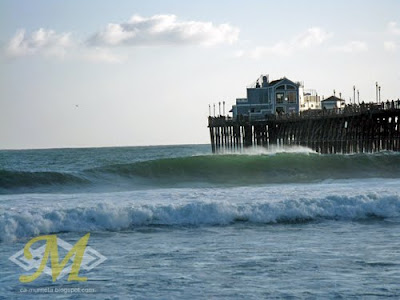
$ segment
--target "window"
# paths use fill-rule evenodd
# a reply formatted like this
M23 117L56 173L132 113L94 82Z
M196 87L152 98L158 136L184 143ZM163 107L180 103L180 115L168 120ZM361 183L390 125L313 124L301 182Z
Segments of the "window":
M276 89L279 90L284 90L285 88L285 86L283 85L278 86Z
M276 103L283 103L284 95L284 93L276 93Z
M296 92L287 92L288 102L291 103L296 103L297 101L296 96Z
M294 86L290 85L286 85L286 89L289 90L295 90L296 88Z

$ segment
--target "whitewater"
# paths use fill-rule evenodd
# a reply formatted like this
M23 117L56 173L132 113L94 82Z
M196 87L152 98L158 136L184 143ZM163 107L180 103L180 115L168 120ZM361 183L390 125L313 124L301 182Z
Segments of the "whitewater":
M46 294L22 294L19 276L28 273L8 259L34 237L52 233L74 245L84 234L91 232L89 245L108 258L103 264L87 273L88 281L84 283L68 282L66 277L53 283L50 277L43 275L28 287L85 287L93 289L99 299L126 298L146 299L226 298L242 299L277 298L368 298L400 297L400 154L389 152L347 155L321 155L305 148L250 149L240 153L211 154L209 145L27 150L0 150L0 294L0 298L47 298ZM87 298L87 294L61 294L66 299Z

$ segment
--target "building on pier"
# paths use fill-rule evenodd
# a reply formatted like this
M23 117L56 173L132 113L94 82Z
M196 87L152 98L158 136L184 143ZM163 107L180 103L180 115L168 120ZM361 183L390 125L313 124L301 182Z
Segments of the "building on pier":
M300 111L312 110L316 110L321 109L321 98L317 93L315 90L304 90L302 94L301 89L300 92Z
M269 115L282 114L298 114L300 110L300 98L299 93L303 85L299 82L292 81L284 77L270 82L268 75L261 75L253 85L247 88L247 98L237 98L235 106L234 104L231 111L234 119L236 119L241 116L248 117L253 120L264 119Z
M335 109L343 109L345 106L345 100L337 97L336 96L332 96L322 101L321 102L322 109L330 110Z

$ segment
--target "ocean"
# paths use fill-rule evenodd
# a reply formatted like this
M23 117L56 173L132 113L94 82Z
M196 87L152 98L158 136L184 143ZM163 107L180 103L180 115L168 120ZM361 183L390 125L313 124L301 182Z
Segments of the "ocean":
M321 155L305 148L250 149L240 153L211 154L210 145L164 146L27 150L0 150L0 299L46 299L50 297L65 299L203 299L207 298L238 299L365 299L400 298L400 154L391 152L345 155ZM51 261L45 261L48 273L42 272L36 280L28 283L20 282L21 275L31 275L36 271L35 266L26 271L16 260L23 261L23 255L17 255L33 237L57 235L60 261L77 242L89 232L88 246L97 254L98 264L87 262L88 247L78 276L87 276L87 281L68 281L68 272L53 282ZM41 262L46 244L42 239L31 246L34 259Z

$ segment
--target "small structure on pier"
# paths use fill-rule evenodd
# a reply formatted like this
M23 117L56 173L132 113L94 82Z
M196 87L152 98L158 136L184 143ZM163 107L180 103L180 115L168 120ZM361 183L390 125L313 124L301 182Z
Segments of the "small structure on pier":
M302 94L302 90L301 89L299 93L300 95L300 112L303 111L321 109L321 98L317 93L315 90L304 90Z
M335 96L330 96L330 97L321 101L322 110L323 109L329 110L338 109L343 109L345 106L345 100L337 97Z

